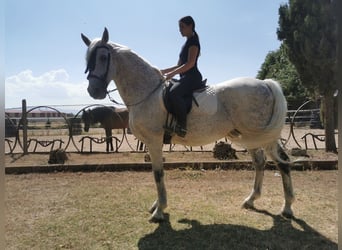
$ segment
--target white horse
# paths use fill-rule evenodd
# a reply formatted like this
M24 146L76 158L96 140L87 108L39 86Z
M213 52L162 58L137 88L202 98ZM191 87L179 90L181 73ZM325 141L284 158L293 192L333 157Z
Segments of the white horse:
M293 213L291 207L294 197L290 173L289 158L279 144L280 134L284 124L287 106L282 90L278 83L272 80L261 80L250 78L238 78L212 86L211 91L215 96L208 99L212 102L207 105L215 107L209 112L201 111L201 106L206 107L205 103L193 108L188 117L188 132L184 138L173 136L172 143L195 146L208 144L226 136L233 142L241 144L250 152L256 171L254 186L251 193L245 200L243 204L243 208L254 208L254 201L260 197L266 159L265 154L266 152L277 165L282 175L285 201L282 211L283 216L291 217ZM114 80L120 94L129 111L129 126L136 137L147 145L151 157L152 167L157 188L158 197L150 209L152 215L150 221L156 222L164 220L163 210L167 207L166 189L164 183L164 176L162 155L163 137L164 131L163 126L166 119L167 113L162 100L162 91L165 81L160 71L131 50L124 46L108 42L109 36L106 27L101 39L89 40L85 35L81 34L82 39L88 47L86 56L89 85L88 90L89 95L95 99L104 99L108 93L107 88L110 81Z

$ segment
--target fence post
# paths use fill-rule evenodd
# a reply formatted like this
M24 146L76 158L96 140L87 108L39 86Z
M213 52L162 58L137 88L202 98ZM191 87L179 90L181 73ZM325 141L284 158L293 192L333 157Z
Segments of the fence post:
M28 153L27 142L27 108L26 101L24 98L22 101L22 118L23 134L23 150L24 155Z

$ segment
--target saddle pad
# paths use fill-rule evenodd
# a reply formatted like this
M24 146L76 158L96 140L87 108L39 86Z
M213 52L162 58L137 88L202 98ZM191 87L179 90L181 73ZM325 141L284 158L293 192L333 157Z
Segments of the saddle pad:
M217 102L218 104L216 93L213 87L208 86L204 91L198 92L194 91L193 95L196 100L198 104L198 106L195 104L192 105L192 108L191 113L200 114L212 115L217 112Z

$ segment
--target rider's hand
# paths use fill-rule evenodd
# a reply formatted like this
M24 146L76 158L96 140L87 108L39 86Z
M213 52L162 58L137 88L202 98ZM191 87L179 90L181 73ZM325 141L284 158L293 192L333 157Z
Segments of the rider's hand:
M173 79L171 78L175 75L171 72L169 73L164 74L165 79L168 80Z

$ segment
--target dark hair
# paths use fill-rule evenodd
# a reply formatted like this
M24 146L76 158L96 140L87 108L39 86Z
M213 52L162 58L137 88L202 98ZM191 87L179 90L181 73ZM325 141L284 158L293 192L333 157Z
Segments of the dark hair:
M194 19L190 16L186 16L184 17L183 17L178 21L181 22L187 25L192 25L192 30L194 33L194 34L199 41L199 37L195 29L195 23Z

